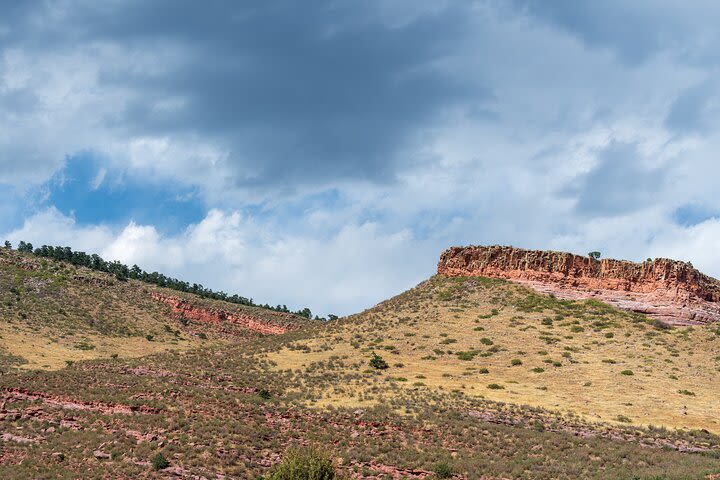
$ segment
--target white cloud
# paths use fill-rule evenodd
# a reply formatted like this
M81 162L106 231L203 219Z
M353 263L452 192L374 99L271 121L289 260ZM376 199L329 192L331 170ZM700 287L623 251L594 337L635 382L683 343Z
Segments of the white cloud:
M211 210L203 220L176 236L161 236L153 226L130 223L118 231L105 227L83 227L53 208L30 217L22 227L5 235L15 244L22 239L34 244L69 245L75 249L98 253L107 260L119 260L128 265L137 264L149 272L155 270L218 290L254 297L255 301L287 305L295 309L308 305L319 313L349 314L372 305L398 292L398 286L409 288L429 275L434 268L434 249L418 245L407 230L384 233L373 223L346 226L325 241L306 235L291 235L286 232L273 231L271 226L243 218L239 213ZM413 257L421 250L428 260L419 264Z

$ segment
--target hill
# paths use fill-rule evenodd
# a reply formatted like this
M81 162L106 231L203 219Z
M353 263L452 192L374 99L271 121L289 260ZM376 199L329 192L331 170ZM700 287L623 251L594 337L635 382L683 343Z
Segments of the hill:
M438 263L438 274L449 276L480 276L506 279L525 284L543 293L571 299L586 298L595 298L622 309L642 313L669 325L695 325L720 321L720 281L701 273L689 263L664 258L648 259L641 263L610 259L599 260L591 256L580 256L565 252L527 250L504 246L471 246L467 247L453 247L443 252Z
M42 268L24 269L22 262L39 260L14 253L2 267L21 289L19 301L13 298L11 327L22 326L28 338L43 338L68 324L75 331L66 345L70 348L85 335L97 340L94 358L48 368L9 368L0 379L0 478L178 478L237 479L260 478L294 446L316 445L329 455L338 473L347 478L582 479L665 479L716 478L720 471L720 444L716 388L720 371L720 331L713 324L670 328L640 314L618 309L596 300L563 300L501 278L438 275L362 313L331 322L313 322L264 309L254 310L129 281L99 286L76 278L97 273L50 262ZM97 353L101 339L119 350L126 341L164 345L158 351L114 356ZM52 281L32 291L41 275L56 275L59 268L65 281L56 297L49 293ZM90 312L111 312L103 322L87 323ZM23 355L24 344L11 344L6 355ZM52 313L54 308L64 308L67 315ZM148 342L146 332L159 336ZM96 299L106 299L99 310Z
M225 343L263 334L279 333L302 326L308 320L291 314L214 300L149 284L138 280L118 279L116 275L0 247L0 339L0 368L55 369L65 366L68 361L115 356L134 357L170 350L186 350L207 343Z

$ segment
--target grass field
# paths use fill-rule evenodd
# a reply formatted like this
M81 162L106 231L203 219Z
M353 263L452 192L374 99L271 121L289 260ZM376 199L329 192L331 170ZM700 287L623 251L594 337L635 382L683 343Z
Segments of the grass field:
M596 301L563 301L544 296L509 282L479 278L444 278L438 276L399 296L361 314L346 319L311 339L297 342L267 356L281 370L292 369L302 375L320 370L345 378L341 389L331 385L316 393L321 403L363 406L379 403L387 384L413 390L457 391L469 396L570 412L592 421L689 429L704 429L720 434L720 397L716 394L720 381L720 329L716 326L670 329L654 326L641 316L623 312ZM390 365L379 377L367 365L374 351ZM377 386L378 394L367 392L368 381Z

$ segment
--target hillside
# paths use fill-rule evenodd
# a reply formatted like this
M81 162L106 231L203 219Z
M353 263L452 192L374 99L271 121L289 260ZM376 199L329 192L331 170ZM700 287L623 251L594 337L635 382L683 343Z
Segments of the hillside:
M394 391L425 393L447 391L473 397L575 413L588 421L692 429L705 429L720 434L720 398L715 394L720 381L720 326L699 326L672 329L653 325L652 321L641 315L624 312L594 300L559 300L505 280L480 277L447 277L438 275L409 291L334 326L325 335L303 341L268 357L282 370L303 365L307 372L331 367L334 375L347 375L340 389L330 385L317 392L317 403L359 407L381 403ZM377 392L366 390L367 378L362 375L366 366L355 362L377 351L390 365Z
M642 313L669 325L695 325L720 321L720 281L701 273L689 263L665 258L648 259L640 264L624 260L606 259L599 260L590 256L580 256L565 252L527 250L504 246L471 246L467 247L453 247L442 253L438 265L438 274L449 276L478 276L507 279L527 285L540 292L568 299L595 298L622 309Z
M170 350L185 350L209 343L226 343L262 334L279 333L302 326L308 321L298 316L256 307L251 307L202 298L195 295L162 288L135 280L120 280L113 275L0 247L0 339L0 368L53 369L65 366L68 361L115 356L134 357ZM236 317L243 317L245 322L230 321Z
M437 275L412 289L359 314L331 322L312 322L283 313L208 300L130 280L125 282L84 269L10 252L1 267L5 331L22 330L24 341L7 344L6 357L23 356L32 362L16 367L8 359L0 383L0 478L155 478L236 479L261 478L295 445L316 445L329 455L342 478L571 479L716 479L720 473L719 400L715 392L720 376L720 329L711 325L669 328L642 315L621 310L595 300L562 300L503 279ZM43 367L41 354L60 348L89 357ZM25 351L28 340L43 339L34 357ZM76 348L86 337L95 349ZM168 463L153 463L160 454ZM136 352L125 345L142 345Z

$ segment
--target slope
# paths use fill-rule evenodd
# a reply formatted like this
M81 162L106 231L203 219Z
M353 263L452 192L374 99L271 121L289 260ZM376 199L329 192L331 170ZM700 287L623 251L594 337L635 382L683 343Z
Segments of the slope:
M203 298L194 295L161 288L134 280L120 280L109 274L8 249L0 248L0 369L21 368L60 368L73 361L111 356L134 357L170 350L186 350L207 343L226 343L261 334L276 333L302 326L307 321L294 315Z
M323 404L340 404L359 407L386 402L399 391L424 392L455 392L469 397L521 404L575 414L591 422L708 430L720 434L720 400L715 393L720 382L720 327L711 325L680 328L669 328L653 323L644 316L621 311L594 300L577 301L561 300L504 280L479 277L447 277L438 275L409 291L360 314L345 319L320 336L295 343L268 357L280 370L302 366L303 372L331 371L338 382L316 391L316 400ZM389 364L379 383L367 363L374 351Z

